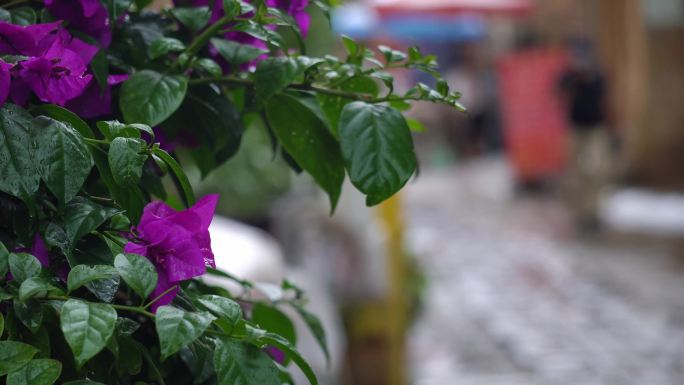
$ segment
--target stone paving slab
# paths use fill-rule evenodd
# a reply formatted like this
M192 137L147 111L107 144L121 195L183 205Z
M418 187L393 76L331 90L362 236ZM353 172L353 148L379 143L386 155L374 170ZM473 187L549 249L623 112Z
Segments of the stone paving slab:
M419 258L429 280L425 310L415 326L409 341L413 376L416 385L538 385L684 385L684 266L667 247L652 247L607 243L599 239L589 241L573 237L563 206L554 197L526 197L514 193L510 176L501 160L493 159L442 172L423 172L420 181L409 186L405 195L409 225L409 246Z

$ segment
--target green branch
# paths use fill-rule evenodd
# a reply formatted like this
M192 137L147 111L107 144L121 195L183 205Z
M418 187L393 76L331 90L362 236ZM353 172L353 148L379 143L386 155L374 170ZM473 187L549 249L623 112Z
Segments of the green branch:
M172 291L177 288L178 288L178 285L173 285L173 286L166 290L155 298L143 306L142 309L146 309L152 305L164 296Z
M11 1L5 4L2 4L2 8L3 7L7 8L22 4L31 2L33 0L13 0L15 1Z
M387 98L377 99L369 95L332 89L306 84L290 84L287 88L292 90L311 91L321 94L340 97L349 99L366 101L372 103L376 103L382 101ZM202 78L190 80L189 84L192 86L206 85L207 84L216 83L246 87L254 87L256 83L252 80L234 77L235 76L225 76L217 78Z
M220 32L223 27L234 20L233 17L225 16L220 19L210 26L194 39L184 52L187 56L194 56L202 47L206 45L213 36Z
M155 314L152 313L145 310L144 308L140 307L122 305L114 304L108 304L113 308L118 310L127 311L144 315L150 318L155 318ZM48 296L44 298L47 300L53 300L66 301L70 299L78 299L80 298L75 298L63 296Z
M327 88L306 84L289 84L286 89L305 91L312 91L321 94L340 97L353 100L363 101L374 104L398 101L426 101L434 103L446 103L442 100L435 100L422 98L419 96L404 96L390 95L382 97L376 97L366 94ZM200 86L214 83L218 84L231 85L254 88L256 83L250 79L240 78L233 76L223 76L216 78L202 78L190 79L189 86Z

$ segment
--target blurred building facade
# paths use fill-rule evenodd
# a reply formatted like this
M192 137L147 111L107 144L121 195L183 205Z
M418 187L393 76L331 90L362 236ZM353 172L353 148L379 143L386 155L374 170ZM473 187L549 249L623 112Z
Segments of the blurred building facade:
M538 0L538 11L535 17L534 26L549 45L562 44L567 38L582 35L591 39L597 44L600 60L610 84L610 122L621 145L621 157L622 175L630 182L657 188L684 189L684 110L681 105L684 98L684 1L674 0Z

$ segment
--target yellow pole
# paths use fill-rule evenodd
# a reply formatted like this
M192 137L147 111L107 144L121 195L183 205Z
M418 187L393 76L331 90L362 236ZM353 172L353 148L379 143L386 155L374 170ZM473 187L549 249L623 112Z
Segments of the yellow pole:
M404 230L405 226L401 209L401 194L397 194L383 203L378 208L378 215L381 225L384 229L387 237L386 263L388 283L387 313L388 361L388 383L394 385L403 385L407 384L405 371L406 367L406 359L405 344L408 315L407 288L406 290L407 270L406 256L404 252Z

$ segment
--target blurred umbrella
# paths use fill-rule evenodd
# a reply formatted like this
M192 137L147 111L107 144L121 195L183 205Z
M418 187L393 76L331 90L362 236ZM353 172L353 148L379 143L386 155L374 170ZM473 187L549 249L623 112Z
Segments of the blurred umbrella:
M419 14L440 15L452 15L466 12L471 13L475 12L480 13L493 14L524 15L533 9L533 2L530 0L370 0L369 3L383 17L395 15L415 15Z
M464 42L480 40L486 36L486 25L483 18L474 14L461 14L463 15L443 16L424 15L406 16L395 16L381 20L382 31L394 38L408 40L430 41L431 43L450 42Z
M406 14L398 14L380 18L378 12L373 8L363 4L353 3L335 10L333 17L333 28L337 32L359 39L382 36L400 40L409 40L430 41L431 43L476 41L482 39L486 34L486 24L482 16L474 13L452 14L445 15L420 13L414 15Z
M379 20L377 12L366 5L362 3L349 3L335 9L332 16L332 26L335 32L347 35L357 39L366 39L375 35L379 28Z

